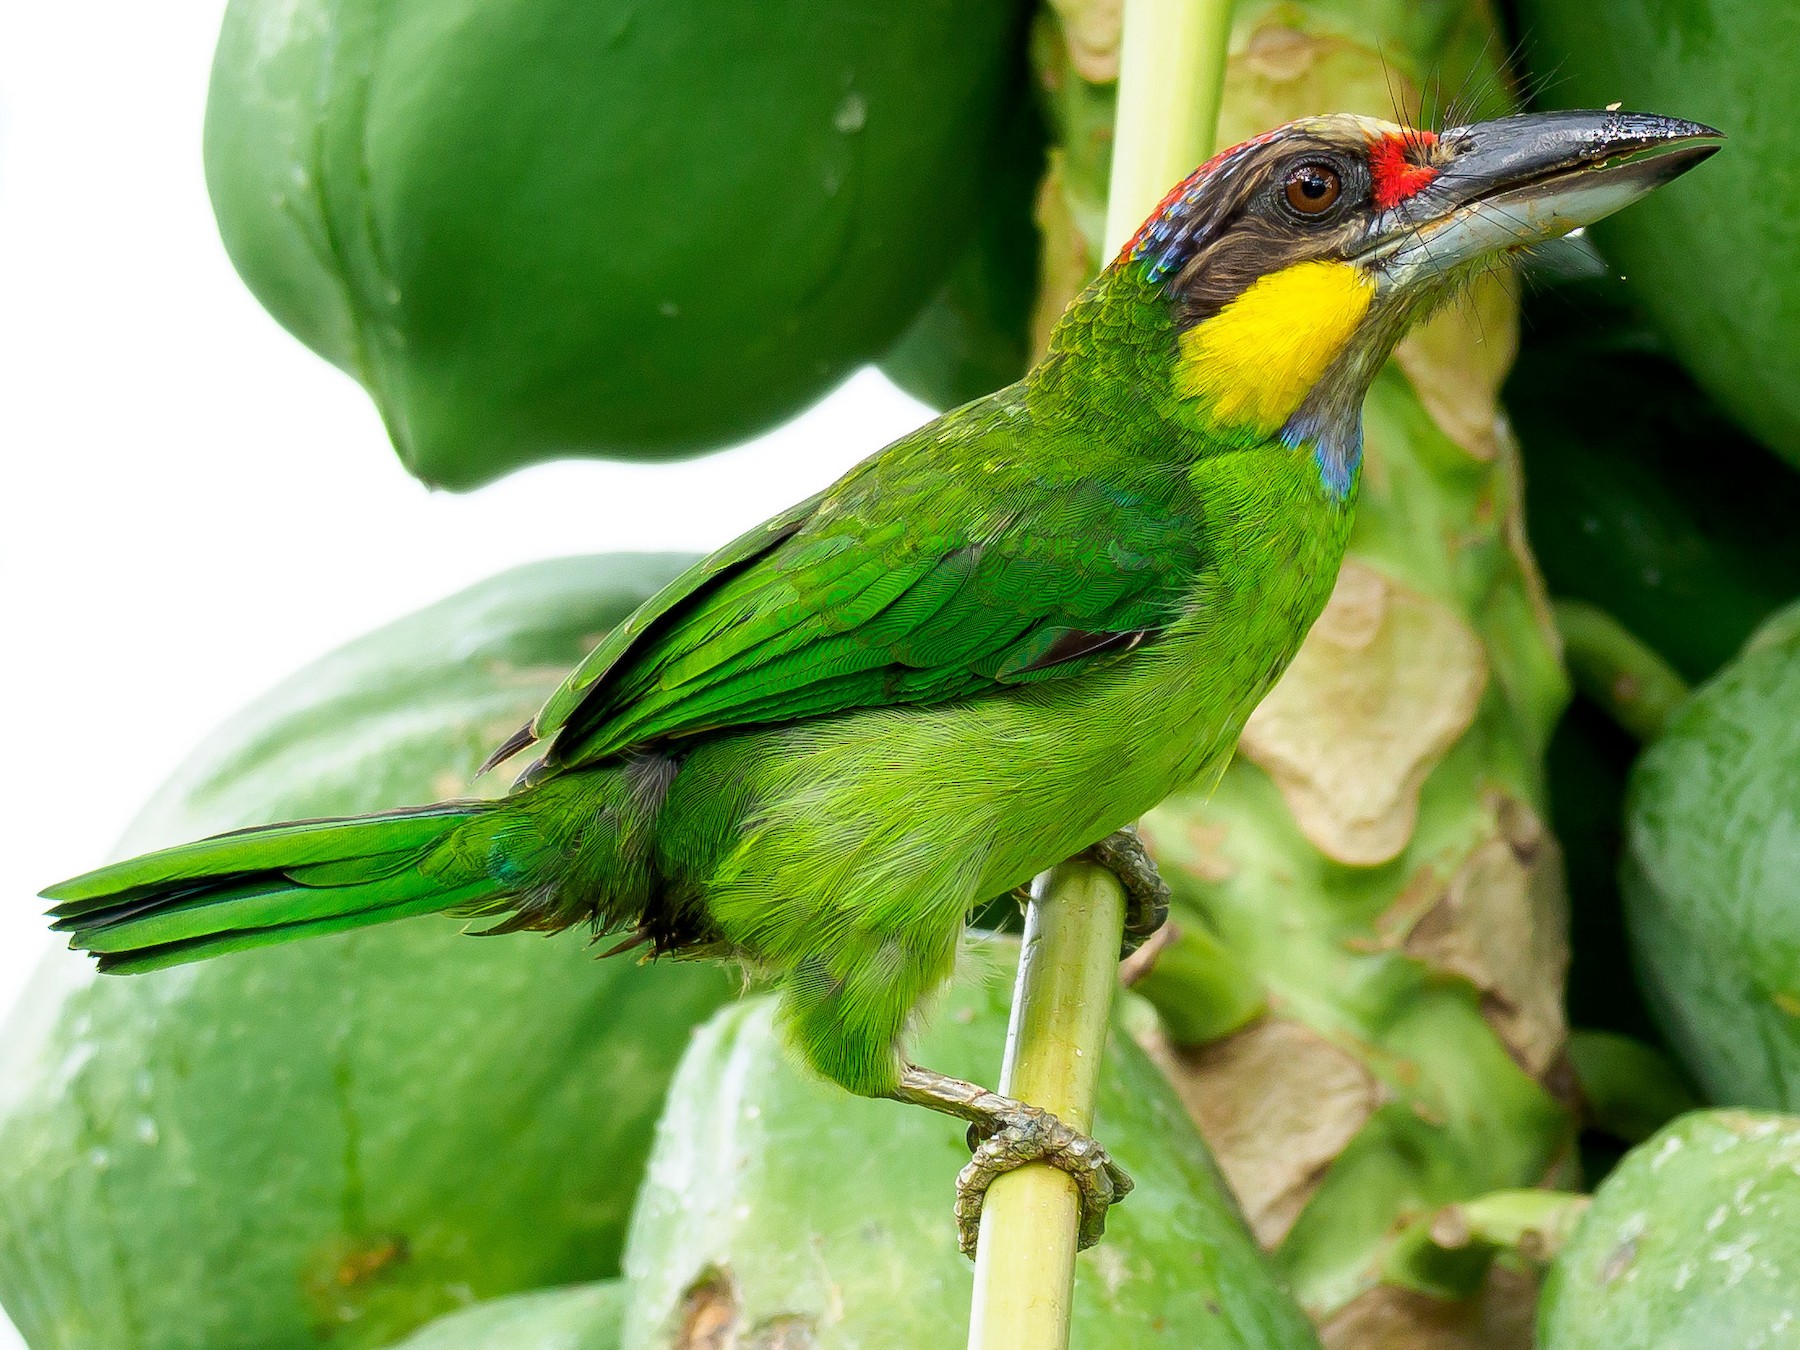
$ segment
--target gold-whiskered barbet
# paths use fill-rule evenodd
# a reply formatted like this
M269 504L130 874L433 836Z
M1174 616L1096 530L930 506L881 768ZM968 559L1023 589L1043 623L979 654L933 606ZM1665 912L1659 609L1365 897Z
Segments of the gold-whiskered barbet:
M904 1037L917 1008L949 975L967 914L1061 860L1091 850L1126 879L1139 937L1161 921L1163 892L1126 826L1169 793L1222 767L1252 709L1286 667L1329 595L1347 543L1361 462L1361 404L1375 374L1408 327L1495 258L1601 218L1688 169L1718 148L1718 134L1689 122L1620 112L1530 114L1431 133L1347 114L1296 121L1216 156L1182 183L1058 322L1046 355L1021 381L937 418L691 568L614 630L495 759L540 750L509 796L239 831L118 863L49 888L55 924L108 971L133 972L433 912L478 916L484 933L588 927L656 952L740 959L780 980L784 1026L809 1065L853 1092L923 1104L970 1121L981 1143L959 1183L958 1214L968 1248L987 1181L1004 1169L1041 1158L1069 1170L1082 1190L1084 1244L1128 1182L1097 1145L1039 1110L909 1062Z

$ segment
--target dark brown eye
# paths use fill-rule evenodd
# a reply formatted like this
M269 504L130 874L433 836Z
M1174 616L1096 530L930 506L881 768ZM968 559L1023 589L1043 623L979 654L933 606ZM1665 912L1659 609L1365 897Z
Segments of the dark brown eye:
M1285 197L1289 206L1302 215L1316 216L1330 209L1338 200L1341 193L1341 182L1339 174L1329 166L1318 164L1304 164L1290 171L1285 187Z

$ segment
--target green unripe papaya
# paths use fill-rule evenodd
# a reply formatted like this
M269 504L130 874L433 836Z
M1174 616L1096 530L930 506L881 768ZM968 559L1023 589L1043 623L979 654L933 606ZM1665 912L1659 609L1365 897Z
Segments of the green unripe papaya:
M487 1301L436 1320L397 1346L394 1350L618 1350L625 1307L623 1285L616 1281L524 1293Z
M1691 680L1707 678L1735 653L1758 623L1800 591L1800 554L1792 546L1792 522L1800 513L1800 480L1737 428L1672 358L1615 276L1590 255L1579 274L1554 277L1528 299L1522 351L1503 392L1522 452L1531 548L1554 595L1599 606ZM1640 745L1587 697L1578 695L1556 729L1547 757L1551 824L1565 856L1571 899L1570 1018L1576 1024L1654 1038L1653 1024L1630 966L1618 880L1626 774Z
M1709 1100L1722 1104L1800 1110L1800 907L1795 900L1800 864L1800 610L1796 605L1769 620L1739 658L1684 703L1632 770L1627 799L1626 857L1622 871L1628 929L1648 998L1671 1043Z
M283 325L369 387L404 463L429 483L467 489L534 460L580 454L648 458L694 453L745 438L798 410L887 349L944 279L971 237L996 133L1018 91L1021 0L867 0L719 5L690 0L558 0L528 5L419 0L231 0L217 49L206 121L206 173L224 243L244 280Z
M665 1087L692 1027L730 995L730 980L708 966L595 961L580 939L466 938L455 920L421 919L131 978L95 976L85 958L53 952L0 1038L0 1301L35 1350L361 1349L386 1345L429 1318L476 1298L615 1274L622 1236ZM267 820L358 812L459 794L492 744L518 726L591 643L686 563L672 555L618 555L547 562L508 573L354 642L292 678L214 734L151 802L121 846L125 853Z
M1748 428L1792 464L1800 465L1800 232L1792 228L1793 203L1800 197L1800 161L1793 153L1791 129L1800 115L1800 29L1791 6L1776 0L1683 0L1679 3L1595 3L1591 0L1520 0L1519 17L1529 64L1559 107L1599 107L1614 103L1700 120L1726 133L1726 147L1704 171L1593 227L1594 237L1703 385Z
M1602 1185L1549 1272L1540 1307L1538 1347L1545 1350L1777 1350L1800 1342L1800 1118L1735 1111L1705 1111L1686 1114L1632 1151Z
M944 283L880 363L882 371L906 392L939 410L955 407L1015 381L1025 372L1032 356L1032 322L1040 271L1041 241L1034 214L1045 158L1043 118L1034 102L1020 102L1002 136L998 165L984 198L975 237Z
M961 1124L918 1108L854 1098L803 1073L780 1042L773 1001L760 998L723 1010L695 1037L672 1088L626 1250L628 1309L623 1345L640 1350L712 1344L828 1350L905 1350L962 1344L970 1306L973 1267L958 1253L951 1214L952 1180L969 1155ZM1105 1241L1078 1259L1072 1344L1079 1350L1132 1350L1148 1346L1317 1347L1305 1317L1270 1275L1172 1089L1127 1036L1113 1035L1105 1052L1095 1132L1136 1181L1136 1190L1109 1214ZM959 980L914 1047L918 1061L948 1073L990 1082L1002 1058L1009 1000L1002 969L1016 960L1017 944L998 941L969 961L990 969Z
M1599 605L1690 679L1705 679L1736 652L1756 625L1800 591L1800 550L1794 547L1794 521L1800 517L1800 480L1735 427L1668 355L1633 310L1595 298L1604 281L1553 287L1527 313L1525 344L1503 394L1525 460L1526 516L1533 550L1553 594Z

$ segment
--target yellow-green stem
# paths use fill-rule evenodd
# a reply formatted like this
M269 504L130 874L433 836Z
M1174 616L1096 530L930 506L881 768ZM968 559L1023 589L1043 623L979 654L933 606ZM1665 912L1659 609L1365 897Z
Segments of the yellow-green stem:
M1555 605L1556 623L1564 645L1565 661L1578 688L1604 708L1622 728L1642 742L1656 739L1676 707L1687 697L1690 688L1671 665L1606 612L1588 603L1558 600Z
M1041 1107L1083 1133L1091 1130L1098 1076L1117 980L1117 956L1123 928L1124 897L1116 878L1093 863L1072 860L1045 875L1028 910L1000 1087L1002 1093ZM1079 1213L1075 1185L1065 1173L1039 1163L997 1178L990 1189L982 1215L969 1339L970 1350L1061 1350L1068 1342Z
M1000 1091L1051 1111L1078 1131L1090 1131L1099 1070L1114 992L1125 897L1115 877L1088 862L1069 862L1041 877L1029 909ZM1126 0L1107 225L1108 253L1117 251L1172 186L1206 158L1215 131L1230 27L1230 0ZM1077 1191L1068 1176L1040 1163L1003 1176L989 1190L982 1217L969 1336L969 1350L1063 1350L1068 1346L1078 1225Z
M1433 1216L1416 1221L1397 1235L1382 1265L1383 1282L1440 1299L1457 1300L1472 1298L1485 1280L1494 1257L1503 1251L1540 1266L1552 1260L1586 1209L1589 1196L1542 1189L1515 1189L1494 1192L1444 1207Z
M1171 188L1209 156L1218 119L1230 31L1231 0L1126 0L1105 239L1106 257L1113 257Z

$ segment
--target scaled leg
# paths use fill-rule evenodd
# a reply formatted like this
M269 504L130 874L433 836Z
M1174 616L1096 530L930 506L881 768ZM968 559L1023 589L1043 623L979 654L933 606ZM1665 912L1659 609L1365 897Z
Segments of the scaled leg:
M998 1176L1033 1162L1045 1162L1067 1173L1075 1181L1082 1201L1078 1248L1085 1249L1101 1240L1108 1208L1134 1188L1132 1180L1092 1137L1079 1133L1051 1113L962 1080L909 1064L903 1067L899 1084L889 1095L899 1101L936 1110L970 1122L970 1142L975 1154L958 1176L955 1210L961 1248L972 1259L976 1250L980 1217L987 1189Z

